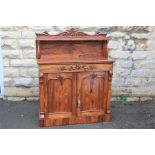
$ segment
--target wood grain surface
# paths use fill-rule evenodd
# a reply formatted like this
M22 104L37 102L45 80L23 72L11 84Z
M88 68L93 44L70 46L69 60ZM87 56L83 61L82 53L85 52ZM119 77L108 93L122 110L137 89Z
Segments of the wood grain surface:
M112 119L110 109L111 87L112 78L113 66L114 61L108 59L108 52L107 48L108 40L104 34L88 35L84 33L77 30L72 29L57 35L50 35L47 33L37 34L36 45L36 56L39 67L40 91L40 101L39 124L41 126L55 126L71 124L84 123L91 123L107 121L111 121Z

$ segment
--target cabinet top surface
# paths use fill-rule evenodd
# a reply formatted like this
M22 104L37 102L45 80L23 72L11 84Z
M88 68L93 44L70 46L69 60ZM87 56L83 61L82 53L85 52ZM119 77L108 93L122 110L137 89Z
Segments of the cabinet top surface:
M77 29L72 28L72 29L66 31L56 35L52 35L47 32L40 33L36 33L37 37L36 40L44 41L48 40L46 41L52 40L59 41L63 40L61 41L67 41L82 40L93 40L91 41L95 40L94 41L98 40L100 41L104 40L102 41L106 40L105 41L109 39L106 36L106 34L100 33L94 35L90 35L80 31Z
M72 63L76 64L79 63L98 64L98 63L105 64L112 64L116 61L109 59L106 60L102 59L94 59L88 60L90 59L80 60L74 60L70 59L62 61L63 60L58 60L56 59L51 61L50 59L45 61L43 60L38 59L37 62L37 63L41 65L42 63L42 65L45 64L74 64Z

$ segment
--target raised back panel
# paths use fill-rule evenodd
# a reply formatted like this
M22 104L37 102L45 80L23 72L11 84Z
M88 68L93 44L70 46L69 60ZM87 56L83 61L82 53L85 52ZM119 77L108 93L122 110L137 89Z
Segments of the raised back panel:
M104 34L89 35L82 32L80 32L74 29L71 29L71 30L61 33L57 35L49 35L48 33L38 34L37 41L36 40L37 56L37 57L40 63L40 61L46 62L58 60L63 61L71 59L76 61L77 60L88 60L95 59L102 60L107 58L107 46L108 40L105 36Z
M101 53L102 47L102 42L96 41L83 41L85 42L77 41L60 41L62 42L56 41L45 41L41 43L41 54L47 54L60 55L67 54L72 55L72 54L76 55L84 53L93 53L93 54L97 53Z
M80 59L85 58L83 59L90 58L104 58L105 56L103 50L103 43L100 41L64 41L43 41L42 43L41 41L40 48L41 58L46 59L46 58L49 59L49 58L54 59L58 58L60 59L67 58Z

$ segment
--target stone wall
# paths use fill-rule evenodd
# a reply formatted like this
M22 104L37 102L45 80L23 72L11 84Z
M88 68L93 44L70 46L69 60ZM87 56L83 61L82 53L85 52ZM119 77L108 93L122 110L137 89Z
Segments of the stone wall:
M155 96L155 27L134 27L136 26L128 27L120 26L118 27L115 26L111 27L77 27L86 33L93 34L99 32L107 32L110 38L109 47L109 57L116 60L114 67L114 72L112 90L113 100L117 100L136 101L140 99L141 101L148 100L152 100ZM49 31L52 34L56 34L72 27L28 27L27 26L21 27L11 26L13 27L0 27L0 35L2 38L2 49L4 61L4 73L5 99L12 100L37 100L39 95L38 84L38 67L35 58L35 32Z

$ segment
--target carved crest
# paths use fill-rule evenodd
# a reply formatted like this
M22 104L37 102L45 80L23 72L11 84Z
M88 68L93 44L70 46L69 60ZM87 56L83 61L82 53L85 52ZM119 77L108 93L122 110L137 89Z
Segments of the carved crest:
M58 34L58 36L87 36L89 35L85 33L78 30L78 29L73 28L68 30L65 32L61 32L63 33Z
M64 32L60 33L56 35L52 35L50 34L46 31L42 33L38 34L40 33L36 33L37 36L41 35L45 35L58 36L69 36L67 37L71 36L75 36L73 37L78 36L76 37L85 36L90 36L90 35L80 31L81 30L74 28L72 28ZM98 35L105 35L107 34L100 33L95 34Z

